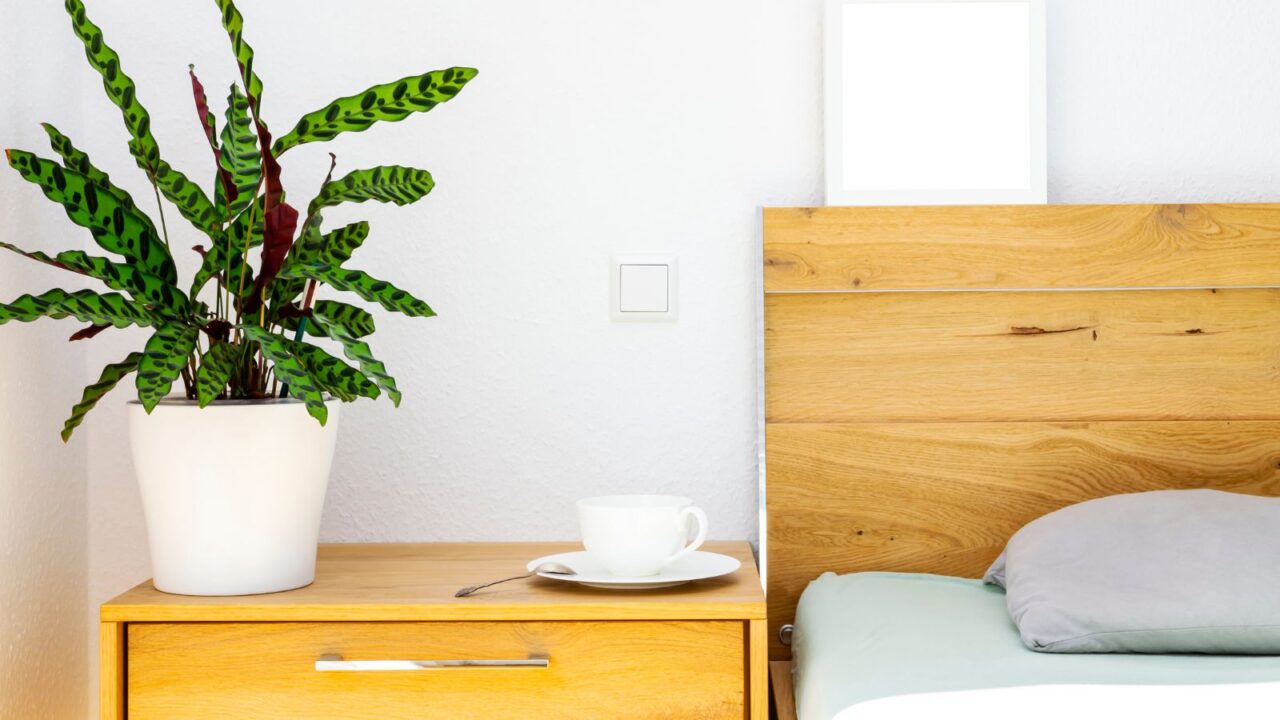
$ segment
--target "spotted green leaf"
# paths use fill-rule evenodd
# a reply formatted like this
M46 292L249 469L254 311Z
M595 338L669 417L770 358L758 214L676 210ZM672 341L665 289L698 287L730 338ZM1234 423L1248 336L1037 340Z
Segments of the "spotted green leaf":
M321 300L315 302L306 326L306 335L327 338L331 336L313 319L316 312L324 313L332 322L343 326L348 334L358 338L373 334L375 325L373 316L364 309L344 303L328 300ZM299 326L302 315L293 315L282 319L281 326L294 332Z
M321 300L314 303L313 315L323 317L328 324L342 327L347 334L359 338L371 335L375 330L375 324L374 317L367 311L359 307L340 302L329 300Z
M187 299L179 293L174 286L153 275L144 272L131 265L113 262L105 258L92 256L82 251L65 251L53 256L37 251L25 251L9 243L0 242L0 247L40 262L101 280L111 289L125 291L135 298L171 315L180 315L188 309Z
M196 348L199 330L195 326L174 323L159 326L147 342L137 371L136 384L139 399L147 414L169 393L173 383L187 365L189 356Z
M372 168L353 171L342 178L326 183L309 206L308 214L313 215L322 208L346 202L363 202L369 200L392 203L402 206L417 201L429 193L435 185L429 171L399 166L380 166Z
M310 264L318 261L324 240L318 229L319 221L305 224L297 241L292 245L286 258L285 266ZM276 307L289 303L302 294L307 284L307 279L299 277L288 278L278 275L272 286L271 292L273 303ZM318 213L311 218L319 218Z
M151 132L149 113L137 99L137 90L133 80L122 70L119 55L105 42L101 29L88 19L83 0L65 0L65 8L71 18L73 30L84 46L88 62L101 75L107 96L120 110L130 136L129 149L139 167L143 169L166 197L177 206L180 212L198 228L209 233L217 227L217 218L212 205L202 191L182 174L160 158L159 147Z
M249 114L248 102L237 86L233 84L227 101L226 122L222 130L219 164L223 171L228 172L237 191L236 199L230 206L230 216L238 216L252 201L261 177L261 164L256 135ZM215 204L222 209L226 201L220 185L215 195Z
M142 358L142 353L132 352L122 362L105 365L98 381L84 389L80 402L73 406L70 417L65 421L61 436L64 442L68 442L74 431L83 421L86 414L94 408L100 399L113 389L125 377L137 369Z
M224 217L214 206L200 187L159 157L157 149L134 140L129 143L130 151L138 162L147 172L162 194L176 206L182 216L207 235L212 235L218 231L220 219Z
M244 249L259 247L263 241L263 226L262 222L263 198L259 197L253 207L245 208L229 226L226 233L216 235L193 279L189 297L194 299L211 278L230 269L232 290L239 290L240 273L245 273L244 287L246 295L253 287L253 271L244 261ZM249 236L247 247L245 243L246 232ZM254 220L250 226L250 216Z
M220 243L214 245L205 255L194 279L189 296L193 301L209 280L226 271L228 264L231 269L231 279L230 286L233 297L247 298L252 292L254 285L254 273L252 267L245 262L242 249L238 247L231 251L230 263L226 259L227 245ZM239 282L243 275L243 285Z
M369 226L367 222L361 221L330 232L323 235L320 251L318 257L319 261L335 266L340 265L349 260L352 254L363 242L369 234Z
M221 394L230 378L241 365L244 357L243 346L226 342L217 342L203 356L196 378L198 403L200 407L206 407Z
M71 140L49 123L43 123L42 126L49 136L52 149L62 158L64 167L82 173L102 191L114 194L127 208L134 208L135 204L132 198L127 192L111 183L108 174L94 166L87 154L75 147Z
M106 44L101 29L88 19L85 6L82 0L65 0L65 7L71 19L74 32L84 45L88 61L101 76L108 97L121 111L127 129L132 137L153 145L155 140L150 133L150 115L136 98L136 86L130 77L123 72L118 54Z
M242 325L241 330L247 339L258 344L264 356L272 362L276 376L289 386L291 394L302 399L309 413L323 425L327 423L327 409L321 389L309 374L300 360L296 358L290 348L289 341L256 325Z
M361 132L376 122L397 122L414 113L425 112L453 98L478 72L475 68L455 67L434 71L375 86L355 95L338 99L318 110L305 114L290 132L279 139L273 146L273 151L277 156L293 147L304 143L329 140L344 132Z
M378 303L388 310L399 312L415 317L431 317L436 313L423 301L416 298L388 282L376 279L361 271L334 267L317 263L287 268L280 276L285 277L297 277L313 279L339 290L353 292L368 301Z
M99 294L86 290L71 292L55 288L38 295L24 295L7 304L0 304L0 325L15 320L21 322L29 322L42 318L59 319L70 317L97 325L111 325L121 328L133 325L150 326L157 323L158 319L140 304L118 293Z
M388 372L384 364L373 356L370 346L352 334L347 326L339 320L331 317L328 312L329 308L322 308L318 303L313 313L313 322L323 328L326 334L341 345L347 358L357 363L361 372L374 380L378 386L385 390L395 406L399 405L402 397L395 380Z
M221 16L223 26L228 34L245 87L248 96L260 105L263 88L261 81L253 70L254 60L253 48L243 39L244 19L232 0L216 0Z
M350 402L360 397L376 399L380 393L378 386L369 380L359 371L320 348L306 343L286 340L291 352L302 364L308 373L321 389L346 402Z
M114 193L101 190L98 184L78 171L64 168L57 163L23 151L10 150L5 152L10 165L25 179L39 186L48 198L62 205L68 217L77 224L90 230L97 243L104 249L133 261L144 270L171 283L176 282L176 272L171 255L156 234L154 227L146 216Z
M288 264L308 264L318 262L336 266L345 262L362 243L369 233L368 223L361 221L322 235L318 232L318 223L305 227L299 241L294 244L287 259ZM306 287L306 279L285 279L275 284L273 293L278 305L299 296Z

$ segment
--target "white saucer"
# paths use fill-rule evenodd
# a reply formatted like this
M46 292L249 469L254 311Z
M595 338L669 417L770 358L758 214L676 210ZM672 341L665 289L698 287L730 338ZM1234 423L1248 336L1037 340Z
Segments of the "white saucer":
M570 576L539 572L540 577L558 581L576 583L591 587L610 589L650 589L672 587L696 580L712 578L728 574L738 570L741 564L738 559L722 554L698 551L689 554L668 565L657 575L641 577L620 577L611 574L586 551L577 551L538 558L528 563L527 569L531 570L543 562L558 562L571 568L578 574Z

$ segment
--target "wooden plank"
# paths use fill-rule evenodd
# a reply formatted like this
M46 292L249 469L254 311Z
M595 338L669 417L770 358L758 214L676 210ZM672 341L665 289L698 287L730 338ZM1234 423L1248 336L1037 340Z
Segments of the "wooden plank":
M771 424L767 428L768 485L769 619L772 658L786 658L789 652L775 640L777 628L792 621L796 601L807 583L823 572L896 571L980 577L1014 531L1037 517L1075 502L1112 494L1170 488L1213 488L1253 494L1280 495L1280 421L1220 422L1016 423Z
M242 597L195 597L164 594L145 582L101 607L102 620L135 622L228 621L563 620L687 620L708 619L745 620L765 617L763 594L751 549L746 542L712 541L703 549L731 555L743 562L740 570L731 575L658 591L627 593L583 587L539 578L499 585L463 599L453 597L459 588L486 580L522 574L527 561L546 555L582 549L579 543L323 544L318 553L317 579L313 585L290 592Z
M920 207L849 207L770 209L764 211L764 274L766 291L844 290L1237 286L1275 285L1280 275L1280 204L1175 205L1040 205Z
M751 720L769 720L768 655L767 621L763 619L748 620L747 674L749 685L749 712L747 717Z
M102 720L125 720L125 624L116 622L101 622L100 627L99 670L99 715Z
M149 623L132 626L129 636L129 720L171 720L175 718L253 718L257 720L383 720L388 718L525 720L531 718L615 718L622 720L693 718L740 720L745 716L747 690L743 662L745 623L738 621L691 622L299 623ZM313 662L330 653L348 660L520 660L541 656L549 661L545 668L475 667L389 672L317 672Z
M770 674L772 678L774 703L776 711L776 720L796 720L797 714L794 695L792 669L792 661L771 661L770 666Z
M766 409L769 422L1193 419L1264 419L1280 417L1280 289L1170 291L812 294L769 295L765 301Z

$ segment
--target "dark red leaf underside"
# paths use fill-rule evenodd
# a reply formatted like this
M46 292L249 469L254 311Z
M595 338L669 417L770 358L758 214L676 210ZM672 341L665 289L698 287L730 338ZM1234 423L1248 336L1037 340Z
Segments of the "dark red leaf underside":
M215 125L208 106L207 96L203 86L194 72L193 64L189 69L194 99L199 120L213 154L220 182L222 184L225 198L228 205L236 200L238 193L233 179L229 171L223 168L219 160L219 151L217 143Z
M102 324L100 325L91 325L76 332L69 337L69 341L73 342L92 338L109 328L111 324Z
M259 275L256 279L252 297L248 299L246 310L252 312L261 304L264 289L270 284L278 273L291 247L298 220L298 211L283 201L283 188L280 180L281 168L271 151L272 138L270 132L260 120L257 106L258 98L251 94L245 93L259 139L260 150L263 161L264 199L264 237Z

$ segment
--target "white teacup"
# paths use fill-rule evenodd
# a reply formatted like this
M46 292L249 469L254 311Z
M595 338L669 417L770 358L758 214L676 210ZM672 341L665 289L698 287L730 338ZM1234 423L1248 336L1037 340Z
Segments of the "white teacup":
M586 550L612 574L621 577L641 577L657 575L668 564L696 550L706 539L708 524L706 514L687 497L656 495L619 495L590 498L576 501L582 539ZM690 516L696 518L698 526L695 539L689 544L688 537Z

